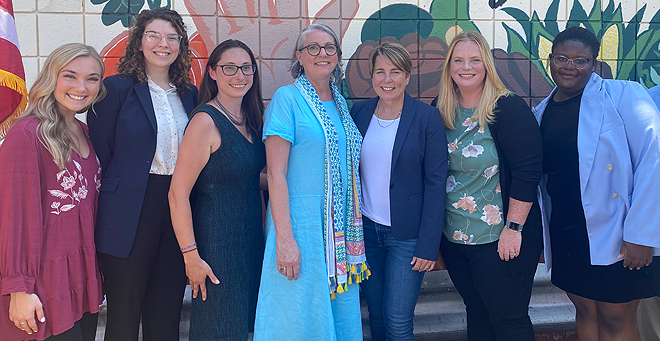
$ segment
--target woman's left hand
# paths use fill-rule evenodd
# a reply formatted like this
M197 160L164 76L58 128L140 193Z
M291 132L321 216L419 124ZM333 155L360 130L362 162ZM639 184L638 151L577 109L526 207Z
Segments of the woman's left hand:
M511 260L518 256L519 256L522 242L522 233L510 229L505 227L502 231L498 243L498 247L497 251L499 255L502 260L507 261Z
M652 262L653 258L653 248L648 246L640 245L627 242L623 241L620 253L616 259L624 259L623 266L627 267L631 270L635 268L639 270L644 266L648 266Z
M411 264L413 266L412 270L415 271L424 272L433 270L433 269L435 265L436 261L432 261L423 259L417 257L413 257Z

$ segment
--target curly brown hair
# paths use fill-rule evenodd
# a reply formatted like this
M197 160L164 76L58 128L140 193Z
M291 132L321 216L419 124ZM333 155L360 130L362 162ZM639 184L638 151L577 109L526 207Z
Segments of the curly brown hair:
M189 73L191 66L191 53L189 49L189 43L185 25L181 16L175 11L164 8L159 8L151 10L143 10L136 18L130 29L129 40L124 54L121 58L117 70L119 74L134 75L140 83L147 83L148 80L145 69L145 58L143 53L140 49L142 44L143 35L147 25L154 20L159 19L170 22L177 32L181 37L180 46L179 45L180 52L177 58L169 68L169 76L170 82L176 86L178 95L182 95L191 89L191 84Z

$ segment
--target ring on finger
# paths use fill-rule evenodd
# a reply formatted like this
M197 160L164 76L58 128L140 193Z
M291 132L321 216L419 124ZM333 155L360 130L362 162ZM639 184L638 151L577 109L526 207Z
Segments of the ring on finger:
M20 325L24 325L28 322L24 321L20 323Z
M279 270L282 271L286 268L284 266L280 266Z
M516 252L510 252L510 256L511 255L515 257L517 254Z

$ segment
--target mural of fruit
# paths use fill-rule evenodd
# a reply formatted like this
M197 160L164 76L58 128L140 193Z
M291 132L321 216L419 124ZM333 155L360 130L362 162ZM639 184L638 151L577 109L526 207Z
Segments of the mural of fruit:
M614 1L610 0L605 10L601 10L601 0L595 0L592 10L588 15L579 1L574 1L568 20L567 26L580 25L592 31L601 41L601 50L598 59L608 65L599 65L605 74L609 68L612 78L637 81L648 88L660 83L660 10L653 16L647 29L640 33L640 21L646 10L646 4L631 18L623 18L621 4L615 7ZM524 32L522 36L505 23L501 23L506 30L508 38L508 52L519 52L532 60L537 69L544 74L549 83L554 84L546 71L547 57L550 51L550 42L560 31L556 20L559 9L560 0L553 0L547 11L543 20L539 18L538 13L534 11L531 18L518 8L506 7L501 9L519 22L529 22L529 25L522 25Z
M191 76L195 84L199 85L206 57L216 42L229 38L241 39L255 45L254 39L259 39L259 46L253 46L261 67L266 99L277 87L291 82L285 69L298 30L314 21L328 23L344 39L350 27L357 25L360 40L356 41L356 30L351 31L350 57L344 50L346 76L342 83L342 92L349 101L374 96L368 71L368 53L382 41L395 41L405 46L414 60L414 68L410 84L407 89L410 94L428 102L436 95L448 44L457 33L485 28L483 17L473 21L470 16L480 4L475 0L420 0L409 3L392 3L365 15L364 8L371 6L366 0L307 0L293 1L267 0L179 0L176 4L181 12L181 3L194 23L190 40L190 47L195 59L191 71ZM500 76L509 88L534 104L549 93L554 85L547 71L547 57L551 50L551 41L565 26L580 25L594 32L602 43L597 70L603 77L638 81L648 88L660 83L660 9L642 24L648 5L642 5L631 18L624 17L621 3L615 4L615 0L569 0L570 10L565 22L558 21L558 13L568 0L552 0L542 16L535 10L530 14L503 1L492 0L488 3L494 14L507 16L509 21L499 19L493 23L502 27L506 35L506 46L494 46L492 51ZM88 0L95 5L103 5L102 23L107 26L120 21L125 28L142 8L171 7L173 0ZM125 45L126 31L111 40L102 51L108 74L112 74ZM337 21L327 14L333 11L341 12ZM513 28L511 19L519 21L521 29ZM583 9L592 1L593 5L589 14ZM606 8L601 10L602 1L607 1ZM359 17L367 19L353 20L359 11ZM224 37L214 37L215 32ZM290 8L300 12L289 12Z

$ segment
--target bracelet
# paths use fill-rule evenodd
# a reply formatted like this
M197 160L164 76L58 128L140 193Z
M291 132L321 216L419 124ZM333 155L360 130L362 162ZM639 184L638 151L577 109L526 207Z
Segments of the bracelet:
M182 248L180 248L180 251L183 251L190 248L197 246L197 243L194 243L192 244Z
M193 251L197 250L197 247L195 247L188 250L184 251L182 251L182 254L188 253Z

